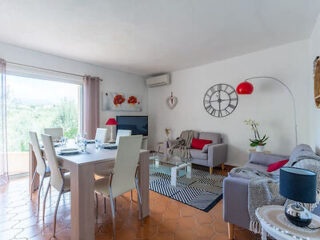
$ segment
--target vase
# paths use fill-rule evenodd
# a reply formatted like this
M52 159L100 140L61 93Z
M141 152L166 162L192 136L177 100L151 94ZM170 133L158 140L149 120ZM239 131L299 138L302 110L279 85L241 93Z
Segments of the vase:
M263 145L259 145L257 146L256 147L256 152L263 152L264 150L264 146Z

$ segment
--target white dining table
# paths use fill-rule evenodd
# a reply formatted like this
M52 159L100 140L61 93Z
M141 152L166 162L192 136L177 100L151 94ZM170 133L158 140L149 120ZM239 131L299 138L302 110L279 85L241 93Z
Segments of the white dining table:
M70 171L71 183L71 240L91 240L95 239L95 223L96 225L94 198L94 175L95 169L99 169L103 168L108 169L113 169L117 150L109 150L105 149L97 150L95 148L95 144L88 144L87 151L84 153L69 155L57 155L58 160L61 167ZM142 217L144 218L149 215L149 151L145 150L141 150L140 155L138 173L138 177L142 200ZM39 178L37 177L31 186L31 179L36 168L36 160L31 143L29 146L29 182L30 192L34 191L38 188L39 182ZM59 150L60 146L55 149Z

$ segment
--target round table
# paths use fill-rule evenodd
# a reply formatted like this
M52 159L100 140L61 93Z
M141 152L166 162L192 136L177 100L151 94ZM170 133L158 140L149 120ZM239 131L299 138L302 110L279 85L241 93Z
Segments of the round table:
M269 205L265 206L256 209L256 215L261 225L261 236L262 240L267 240L268 235L278 240L293 240L291 239L300 240L320 240L320 229L312 230L308 228L304 228L298 227L289 222L286 217L284 213L284 207L276 205ZM320 227L320 217L316 215L312 214L312 222L308 227L315 228Z

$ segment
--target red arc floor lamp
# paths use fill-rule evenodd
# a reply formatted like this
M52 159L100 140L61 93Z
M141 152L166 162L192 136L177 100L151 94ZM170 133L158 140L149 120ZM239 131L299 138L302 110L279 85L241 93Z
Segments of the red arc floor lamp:
M239 95L249 95L253 93L254 87L249 81L251 81L255 79L269 79L273 80L277 82L287 89L292 99L293 106L294 120L295 136L295 140L296 146L298 142L297 129L296 109L295 99L293 94L289 87L283 82L280 80L276 78L267 76L257 76L255 77L251 77L246 79L237 86L236 90Z

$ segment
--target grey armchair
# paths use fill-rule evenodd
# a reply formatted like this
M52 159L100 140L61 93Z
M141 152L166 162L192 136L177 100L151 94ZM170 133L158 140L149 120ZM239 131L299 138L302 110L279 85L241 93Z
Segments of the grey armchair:
M225 163L227 159L227 154L228 146L225 142L224 144L221 135L222 134L210 132L196 132L195 130L194 134L194 138L201 139L211 140L212 144L208 145L208 149L207 150L203 149L204 150L194 149L190 148L191 161L192 163L204 166L209 167L211 175L213 172L213 167L215 167L221 165L221 168L224 169L224 163ZM168 142L169 149L170 148L176 143L176 140L172 140Z

